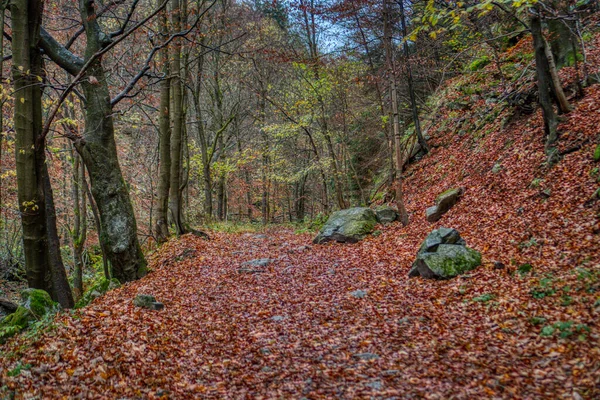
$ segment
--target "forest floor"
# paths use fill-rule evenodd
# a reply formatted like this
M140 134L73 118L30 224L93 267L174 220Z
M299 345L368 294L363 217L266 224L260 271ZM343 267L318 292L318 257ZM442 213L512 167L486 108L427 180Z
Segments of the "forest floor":
M0 347L0 395L28 398L239 398L414 398L447 399L503 398L600 399L600 236L599 161L593 158L600 142L600 84L587 88L585 97L571 100L575 108L560 126L562 161L551 167L546 165L540 110L531 116L513 116L499 104L492 115L484 95L490 91L480 81L455 84L427 124L433 151L406 170L406 203L411 222L406 228L396 224L378 227L380 234L353 245L311 245L312 236L277 227L258 233L213 233L210 242L189 235L170 241L151 257L149 276L111 291L83 309L60 314L46 331L21 336ZM483 265L469 274L445 282L407 277L420 243L432 229L444 226L458 229L469 245L483 253ZM424 212L438 194L457 185L466 189L462 200L436 224L426 222ZM166 305L163 311L152 311L134 307L131 299L142 293L151 294ZM256 271L242 263L268 257L269 265ZM460 112L450 109L454 99L468 105ZM589 54L594 65L600 65L600 50ZM600 37L592 45L600 49ZM487 125L480 122L493 115Z
M112 291L85 308L59 316L50 329L34 340L19 339L10 345L11 353L2 361L4 392L15 391L18 398L36 395L46 398L494 398L591 398L598 394L599 354L597 325L588 325L594 332L582 331L563 339L558 334L540 337L541 326L565 319L590 324L591 305L580 305L584 296L576 289L586 281L571 281L573 304L562 307L550 297L536 300L529 295L532 278L485 266L468 275L449 281L408 280L406 266L398 262L398 249L391 242L386 246L376 237L356 245L311 246L309 236L282 229L264 233L216 234L210 242L188 235L169 243L153 258L150 276ZM132 300L138 293L150 293L165 304L165 310L153 311L134 307ZM269 257L271 263L250 273L242 262ZM540 327L533 318L547 318ZM383 228L386 235L398 228ZM408 241L416 247L418 239Z

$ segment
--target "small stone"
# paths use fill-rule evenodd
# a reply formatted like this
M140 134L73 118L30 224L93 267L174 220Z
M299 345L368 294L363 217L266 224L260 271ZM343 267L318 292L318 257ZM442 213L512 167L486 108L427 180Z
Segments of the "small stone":
M154 296L146 294L139 294L134 298L133 302L135 306L148 309L158 310L164 308L164 304L157 302Z
M272 353L271 352L270 349L266 348L261 348L260 350L261 354L267 355Z
M505 267L505 265L501 262L496 261L495 263L494 261L494 269L504 269Z
M391 223L399 219L399 214L397 210L389 206L379 206L379 207L375 208L376 217L378 222L384 224Z
M383 383L379 380L373 380L373 381L366 383L365 386L369 387L375 390L381 390L383 387Z
M367 296L367 291L358 289L360 290L356 290L350 293L353 297L361 299Z
M373 360L379 359L381 357L380 356L374 353L367 352L365 353L360 353L354 354L354 358L355 357L359 359L368 361Z
M265 267L270 264L272 260L268 258L261 258L259 259L254 259L243 263L242 266L259 267Z
M265 270L248 268L239 268L237 271L242 274L249 274L262 273L266 272Z
M267 366L266 366L262 368L261 371L267 373L272 372L273 370L273 369Z
M285 320L286 318L285 316L277 315L272 317L271 316L271 320L277 322L279 322Z

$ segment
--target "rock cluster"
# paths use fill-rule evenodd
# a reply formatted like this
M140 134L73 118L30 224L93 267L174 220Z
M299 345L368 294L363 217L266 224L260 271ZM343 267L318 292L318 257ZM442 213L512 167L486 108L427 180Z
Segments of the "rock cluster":
M457 230L442 227L431 232L422 244L419 250L415 261L409 273L409 277L414 277L419 276L432 279L448 279L472 270L481 264L481 254L475 250L466 247L466 243Z

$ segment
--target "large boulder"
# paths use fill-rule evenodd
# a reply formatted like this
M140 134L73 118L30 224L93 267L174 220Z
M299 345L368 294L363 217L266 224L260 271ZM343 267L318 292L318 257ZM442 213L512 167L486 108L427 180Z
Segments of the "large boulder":
M435 201L435 205L426 209L426 215L427 221L432 222L436 222L448 211L456 204L464 192L464 188L452 188L442 193L437 197Z
M409 273L409 277L413 277L420 276L424 278L435 279L448 279L465 273L474 269L481 264L481 254L475 250L466 247L464 239L461 238L457 230L442 227L431 232L422 244L419 250L415 261Z
M390 223L395 221L399 219L399 214L397 210L391 207L386 205L382 205L375 208L376 217L378 222L384 224Z
M21 294L21 303L18 307L15 312L5 317L0 323L0 343L3 343L6 339L27 328L30 323L37 321L47 314L54 313L59 310L60 306L52 300L47 292L37 289L25 289Z
M355 243L365 238L368 234L372 232L378 221L375 213L372 209L364 207L355 207L338 211L331 214L327 221L313 241L314 243L319 244L331 241L335 241L345 243Z

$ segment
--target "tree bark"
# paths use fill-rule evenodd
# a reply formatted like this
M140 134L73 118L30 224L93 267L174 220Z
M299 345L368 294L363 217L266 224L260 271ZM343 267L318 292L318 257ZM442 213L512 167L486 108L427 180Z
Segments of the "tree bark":
M169 237L168 213L170 182L170 170L171 166L170 151L171 140L170 117L170 89L169 48L167 46L160 51L162 66L162 71L164 76L160 86L159 125L159 163L159 173L158 196L157 212L155 232L158 243L164 243ZM160 16L161 34L166 37L168 33L167 28L167 20L166 11L162 11Z
M384 31L384 43L388 70L389 88L391 100L392 123L394 132L395 175L395 180L394 184L395 192L395 199L401 222L405 227L408 223L408 215L403 200L402 175L403 165L402 136L400 119L399 119L396 78L396 70L392 50L392 33L391 35L389 0L384 0L383 7Z
M39 49L41 23L43 11L43 2L38 0L28 1L15 0L11 5L11 11L13 22L13 74L15 85L15 100L16 158L19 207L22 221L24 249L28 282L30 287L46 290L52 298L66 308L73 307L73 299L61 258L52 191L45 158L45 140L41 140L42 128L42 85L44 73L41 53Z
M181 40L175 40L172 45L171 64L171 75L172 113L173 127L171 135L170 159L171 157L170 174L169 207L171 213L172 221L175 227L178 236L186 232L183 222L182 215L181 179L182 163L183 122L183 99L181 73ZM172 0L172 27L178 33L181 29L181 0Z
M74 263L73 280L73 289L75 300L79 300L83 294L83 270L84 266L83 255L87 231L86 206L87 208L85 192L82 189L85 170L85 166L80 166L80 157L75 152L73 166L73 187L72 191L74 208L74 227L72 236L73 242L73 259Z
M408 38L406 24L406 20L403 0L397 0L400 7L400 12L402 32L403 42L403 48L407 72L407 80L413 120L418 141L422 150L426 153L428 153L430 149L422 133L420 123L414 87L411 64L410 63L410 54L408 44Z
M557 126L557 118L553 108L550 95L551 87L551 82L550 69L546 52L545 41L543 35L541 21L538 8L536 13L532 14L530 22L536 63L537 81L539 97L539 102L542 109L544 122L544 127L546 138L545 152L549 158L553 158L557 152L555 145L558 139Z
M114 128L110 98L105 73L100 59L96 59L86 72L86 79L81 82L86 100L85 127L83 140L76 141L75 145L81 156L89 173L92 193L99 211L102 226L101 235L107 257L111 264L113 272L112 276L122 282L135 280L147 274L146 263L137 236L137 225L127 186L123 178L118 160L118 155L114 135ZM87 41L84 59L89 59L107 43L107 36L101 31L97 21L92 0L80 0L80 10L86 33Z
M34 101L34 96L41 96L41 92L36 87L39 83L36 76L32 72L32 65L31 54L36 42L34 28L29 25L31 14L39 13L42 6L41 1L14 0L11 4L11 14L13 26L12 50L13 56L13 77L15 93L14 123L16 132L15 147L19 209L21 216L26 273L29 287L50 291L49 268L47 260L47 248L45 205L43 190L43 178L39 175L36 160L39 154L39 150L35 148L37 138L41 133L41 121L37 119L34 110L34 104L41 100Z

